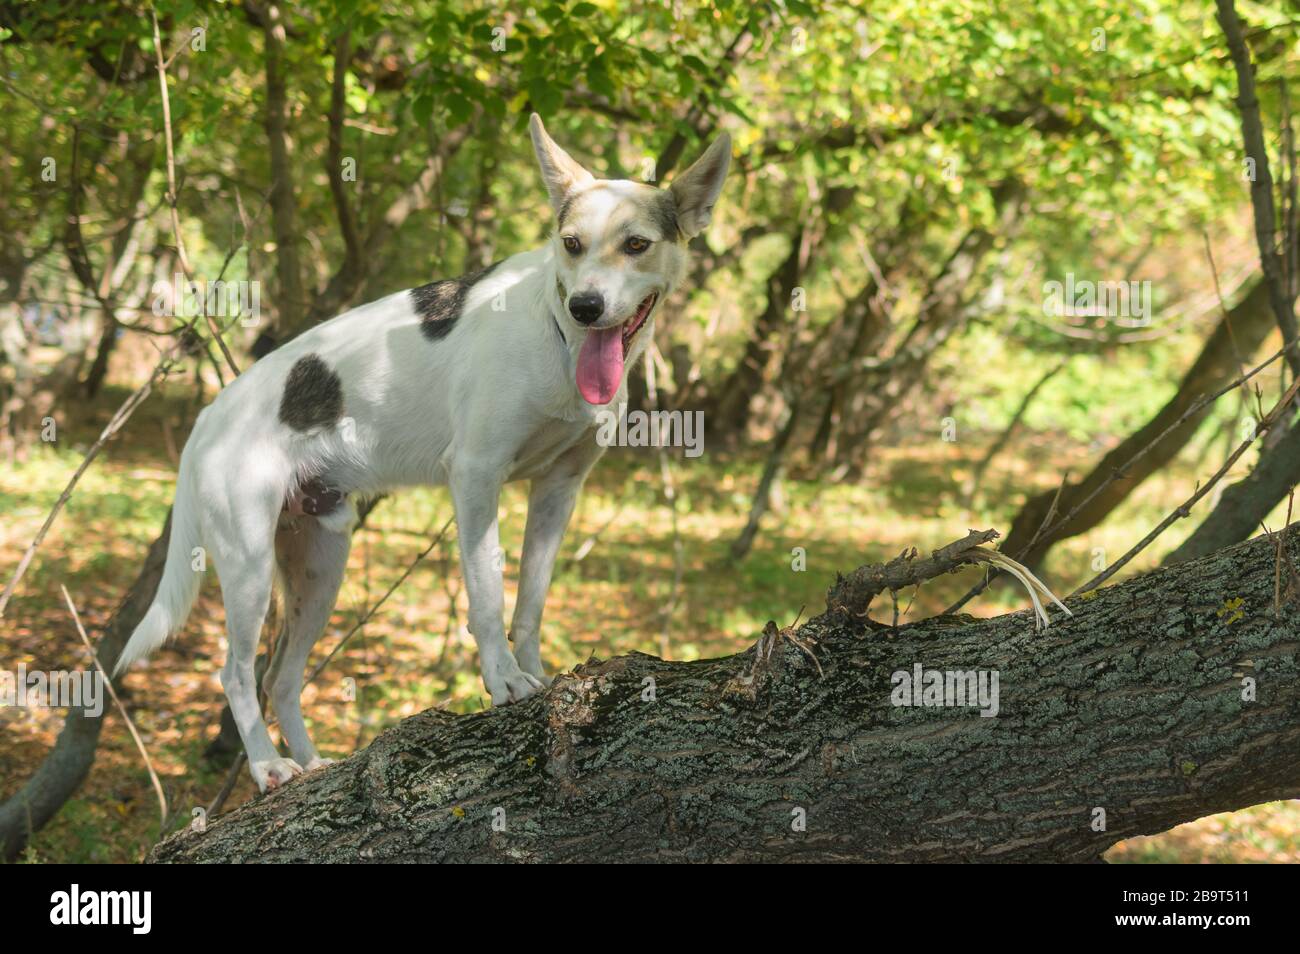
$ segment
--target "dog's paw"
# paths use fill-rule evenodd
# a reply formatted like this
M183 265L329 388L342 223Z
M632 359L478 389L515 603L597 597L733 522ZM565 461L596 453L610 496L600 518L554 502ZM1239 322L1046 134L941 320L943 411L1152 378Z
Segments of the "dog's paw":
M554 677L547 675L541 661L537 646L536 639L530 642L517 644L513 655L519 667L525 674L530 675L539 681L544 688L550 688Z
M543 688L549 688L552 684L554 680L554 676L549 675L539 667L533 668L521 665L521 668L525 674L535 679L540 682Z
M554 677L547 674L539 662L516 657L521 671L530 676L538 680L544 688L548 688L553 684Z
M483 675L485 685L491 697L493 706L499 706L520 701L546 688L546 684L539 678L522 670L511 656L508 662L492 673L485 671Z
M303 769L297 762L287 758L278 758L269 760L250 762L250 771L260 790L264 793L286 783L296 775L302 774Z
M317 769L326 767L335 763L334 759L317 756L317 757L308 762L303 771L309 773Z

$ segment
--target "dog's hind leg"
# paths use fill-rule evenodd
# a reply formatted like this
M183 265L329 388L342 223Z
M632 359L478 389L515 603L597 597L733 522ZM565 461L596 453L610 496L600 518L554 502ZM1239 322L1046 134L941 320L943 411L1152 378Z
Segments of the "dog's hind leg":
M273 743L259 703L255 663L262 630L271 599L275 567L274 540L276 524L285 497L284 488L276 482L271 458L258 458L259 468L245 468L237 481L215 478L203 491L208 503L204 534L220 583L227 627L227 658L220 677L249 761L250 772L262 791L279 786L303 770L295 761L280 756ZM204 469L207 474L229 475L233 468L214 460Z
M273 574L273 544L268 527L266 546L259 551L250 549L217 557L216 563L226 614L228 642L227 660L221 674L221 681L249 760L251 774L262 791L276 787L303 771L296 762L281 757L275 749L259 705L255 669L256 655L262 628L271 598Z
M276 557L283 596L285 622L273 665L266 678L267 693L278 719L281 733L295 761L308 771L330 762L319 756L307 732L301 709L303 676L312 647L320 637L334 607L346 566L351 542L351 519L337 521L331 513L329 526L311 515L283 521L276 535ZM351 511L351 501L344 504Z

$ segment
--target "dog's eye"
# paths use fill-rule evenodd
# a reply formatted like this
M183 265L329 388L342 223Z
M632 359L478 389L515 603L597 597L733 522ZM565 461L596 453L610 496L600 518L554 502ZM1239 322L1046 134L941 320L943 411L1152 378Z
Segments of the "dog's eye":
M624 245L624 250L627 254L634 255L639 254L647 250L651 244L649 240L638 236L632 236L627 239Z
M563 236L563 243L566 250L571 254L575 255L581 252L582 248L581 242L575 236Z

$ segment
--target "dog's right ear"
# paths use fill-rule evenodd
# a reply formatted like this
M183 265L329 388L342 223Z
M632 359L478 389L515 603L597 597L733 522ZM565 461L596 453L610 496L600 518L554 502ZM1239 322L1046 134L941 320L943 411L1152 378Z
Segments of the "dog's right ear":
M548 136L539 114L533 113L530 118L530 133L540 169L552 205L558 215L569 193L594 181L594 177L571 157Z

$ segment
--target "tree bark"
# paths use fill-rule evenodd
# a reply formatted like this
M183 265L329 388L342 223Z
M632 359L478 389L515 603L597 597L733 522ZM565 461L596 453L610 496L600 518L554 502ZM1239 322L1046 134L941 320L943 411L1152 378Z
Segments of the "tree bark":
M769 623L757 645L732 657L673 663L640 653L587 663L524 703L462 716L431 709L392 728L361 752L208 822L206 832L179 832L153 849L153 862L556 861L1095 861L1113 843L1213 813L1300 794L1300 634L1294 602L1274 616L1275 542L1265 537L1184 566L1163 569L1072 600L1074 615L1037 634L1028 611L988 620L946 616L896 628L871 622L861 610L873 594L933 575L953 563L948 552L989 538L988 531L936 552L932 560L899 559L837 580L826 612L795 630ZM1000 676L999 716L983 719L975 708L892 706L892 674L918 665L937 670L996 670ZM1300 527L1281 534L1286 583L1300 551ZM1255 702L1243 697L1246 676L1258 685ZM1098 809L1105 809L1105 831L1093 830ZM1297 599L1293 582L1282 598Z
M786 420L772 443L752 501L746 525L739 536L730 544L729 553L732 562L742 560L748 555L757 536L761 522L771 505L773 485L776 481L784 463L785 455L800 419L801 406L797 398L789 404Z

